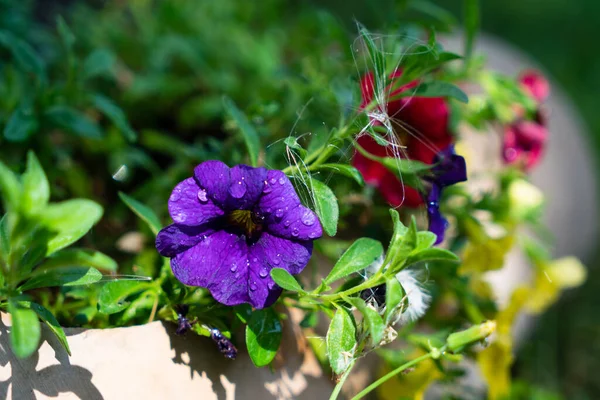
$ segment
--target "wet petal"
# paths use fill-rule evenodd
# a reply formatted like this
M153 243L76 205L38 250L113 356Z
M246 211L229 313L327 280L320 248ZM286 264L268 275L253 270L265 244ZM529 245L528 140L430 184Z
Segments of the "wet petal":
M267 174L267 170L263 168L255 168L245 165L238 165L230 169L230 180L231 184L229 190L229 197L227 201L227 207L230 211L239 209L244 210L252 209L258 201L263 191Z
M235 305L250 302L248 278L249 274L248 250L245 238L223 231L217 231L187 250L179 254L171 260L171 267L176 278L186 285L203 287L208 288L214 298L221 303L227 305Z
M163 257L173 257L195 245L208 236L214 233L214 229L206 225L190 227L182 225L172 224L162 229L157 235L155 244L158 251Z
M194 226L205 224L225 214L224 212L207 197L205 192L201 189L193 178L188 178L177 185L174 189L169 199L168 204L169 213L174 222L181 225Z
M215 203L215 204L224 209L228 198L230 185L230 169L227 165L220 161L215 160L211 160L199 164L194 170L194 176L199 186L206 192L206 196Z
M263 233L260 239L249 248L249 259L250 263L249 278L249 283L251 304L257 308L269 307L279 296L281 292L281 288L275 284L270 275L270 271L274 268L282 268L293 274L298 274L305 268L311 256L312 250L312 242L293 241L280 238L267 233Z

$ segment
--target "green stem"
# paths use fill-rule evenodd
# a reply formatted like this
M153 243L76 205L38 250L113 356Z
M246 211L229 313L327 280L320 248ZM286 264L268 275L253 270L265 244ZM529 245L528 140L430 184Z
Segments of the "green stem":
M369 393L388 380L407 369L425 360L433 357L432 353L428 353L404 364L395 369L374 382L351 399L353 400L357 400L363 397Z
M329 399L329 400L333 400L337 399L346 380L355 364L356 360L352 360L348 367L336 385Z
M332 294L324 295L315 294L314 296L326 301L333 301L343 297L348 296L361 291L383 283L383 275L378 272L369 279L361 284L346 290L342 292Z

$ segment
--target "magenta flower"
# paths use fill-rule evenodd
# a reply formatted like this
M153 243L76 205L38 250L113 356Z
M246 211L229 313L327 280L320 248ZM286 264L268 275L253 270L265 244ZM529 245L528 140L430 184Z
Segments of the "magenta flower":
M270 270L276 267L285 269L292 274L299 274L309 261L312 251L312 241L322 235L321 225L315 213L302 205L290 181L282 171L239 165L231 168L219 161L208 161L196 166L194 176L181 182L174 188L168 203L169 212L174 222L160 231L156 239L156 248L161 255L171 258L171 267L176 278L186 285L206 287L216 300L226 305L248 303L257 308L264 308L275 302L282 291L270 277Z

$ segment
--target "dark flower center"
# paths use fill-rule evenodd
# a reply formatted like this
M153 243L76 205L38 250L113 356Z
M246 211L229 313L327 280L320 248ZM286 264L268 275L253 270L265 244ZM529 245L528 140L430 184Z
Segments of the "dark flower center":
M262 225L261 220L256 214L249 210L234 210L227 215L227 220L229 225L233 227L237 228L244 232L247 237L250 238L261 231L262 231Z

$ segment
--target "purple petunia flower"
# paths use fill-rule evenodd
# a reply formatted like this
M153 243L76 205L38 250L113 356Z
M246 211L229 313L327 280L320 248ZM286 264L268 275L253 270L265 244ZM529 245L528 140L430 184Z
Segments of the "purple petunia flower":
M437 235L436 245L440 243L444 240L444 236L448 223L444 216L441 213L439 209L439 202L442 194L443 188L467 180L466 163L463 157L455 154L453 145L441 151L435 156L434 163L436 164L432 169L432 175L426 179L431 183L431 188L427 196L427 208L429 223L429 230Z
M174 188L168 203L169 212L174 222L160 231L156 239L156 248L161 255L171 258L171 267L176 278L186 285L207 287L216 300L226 305L248 303L257 308L264 308L275 302L282 290L270 277L271 268L282 268L293 274L299 274L309 261L312 251L312 241L322 236L322 227L315 213L302 205L290 181L282 171L239 165L231 168L219 161L208 161L196 166L194 176L181 182Z

